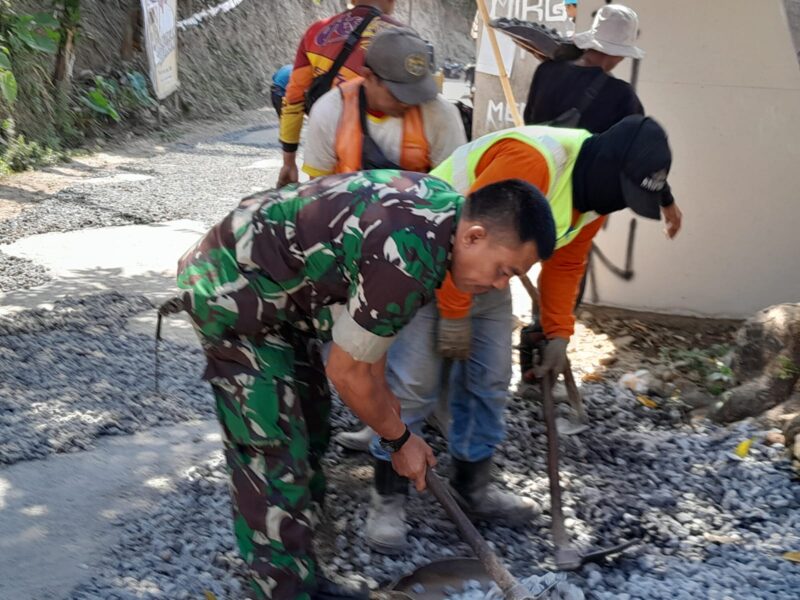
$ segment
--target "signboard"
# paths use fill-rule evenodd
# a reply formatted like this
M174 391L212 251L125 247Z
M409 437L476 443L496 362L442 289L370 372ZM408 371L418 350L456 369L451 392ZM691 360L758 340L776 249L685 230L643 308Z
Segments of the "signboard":
M146 49L150 71L150 77L156 96L160 100L165 98L178 89L177 51L177 0L142 0Z
M497 67L484 26L481 22L481 32L478 43L476 69L473 126L473 139L492 131L515 126L497 75ZM563 0L486 0L491 18L516 18L522 20L539 22L562 30L567 17ZM533 74L539 63L531 54L517 47L510 38L497 30L496 35L520 114L524 112L525 104Z

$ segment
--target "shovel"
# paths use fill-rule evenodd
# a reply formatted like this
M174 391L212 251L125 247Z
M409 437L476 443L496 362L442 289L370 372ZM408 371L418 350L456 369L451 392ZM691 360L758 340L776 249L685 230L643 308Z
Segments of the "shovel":
M551 508L551 531L555 548L554 563L559 570L576 570L586 563L599 561L606 557L618 553L635 544L637 540L630 540L608 548L596 549L582 553L572 544L566 531L562 509L561 490L559 476L559 458L558 435L555 416L555 404L552 391L553 383L552 373L547 372L542 379L543 406L548 446L547 468L550 488Z
M470 545L488 575L495 581L502 591L506 600L533 600L533 596L523 585L519 583L501 562L459 506L450 493L447 487L435 473L429 469L426 475L426 481L429 491L434 495L450 518L456 525L464 541Z

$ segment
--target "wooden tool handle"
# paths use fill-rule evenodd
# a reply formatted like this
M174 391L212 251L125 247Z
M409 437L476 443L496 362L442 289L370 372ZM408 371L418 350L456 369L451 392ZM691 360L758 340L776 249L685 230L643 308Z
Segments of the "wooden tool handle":
M426 475L426 481L429 491L434 495L450 518L455 523L463 538L471 547L491 578L498 584L508 600L522 600L531 596L525 593L521 586L501 562L474 526L461 509L443 482L430 468Z
M477 0L478 7L491 45L497 66L501 85L515 126L523 126L524 122L514 98L514 96L505 67L496 37L495 31L489 24L491 19L486 4L485 0Z

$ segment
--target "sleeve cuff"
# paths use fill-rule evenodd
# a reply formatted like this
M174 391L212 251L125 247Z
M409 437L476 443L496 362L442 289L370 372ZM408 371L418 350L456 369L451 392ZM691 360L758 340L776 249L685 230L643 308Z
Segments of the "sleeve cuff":
M315 178L324 176L329 175L333 173L332 171L317 169L305 163L303 164L302 171L307 174L312 178Z
M378 362L387 351L394 341L394 337L384 337L373 334L357 323L346 309L334 321L332 332L333 341L349 354L355 360L372 364Z
M296 143L290 143L281 141L282 148L284 152L291 153L292 153L296 152L300 144Z

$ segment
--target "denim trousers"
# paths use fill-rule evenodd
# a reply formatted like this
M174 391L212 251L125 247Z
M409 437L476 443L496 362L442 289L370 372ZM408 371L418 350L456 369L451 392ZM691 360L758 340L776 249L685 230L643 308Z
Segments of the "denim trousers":
M462 461L477 462L489 458L505 436L504 410L508 400L512 366L512 341L513 321L510 289L505 289L474 296L470 314L472 331L471 353L468 360L454 361L449 369L445 368L446 361L437 352L435 348L438 312L435 302L424 306L400 333L388 353L386 376L389 385L400 401L402 419L418 435L425 420L434 410L441 395L446 393L452 418L449 425L448 438L450 455ZM371 442L371 452L377 459L390 460L390 455L381 449L376 436Z

